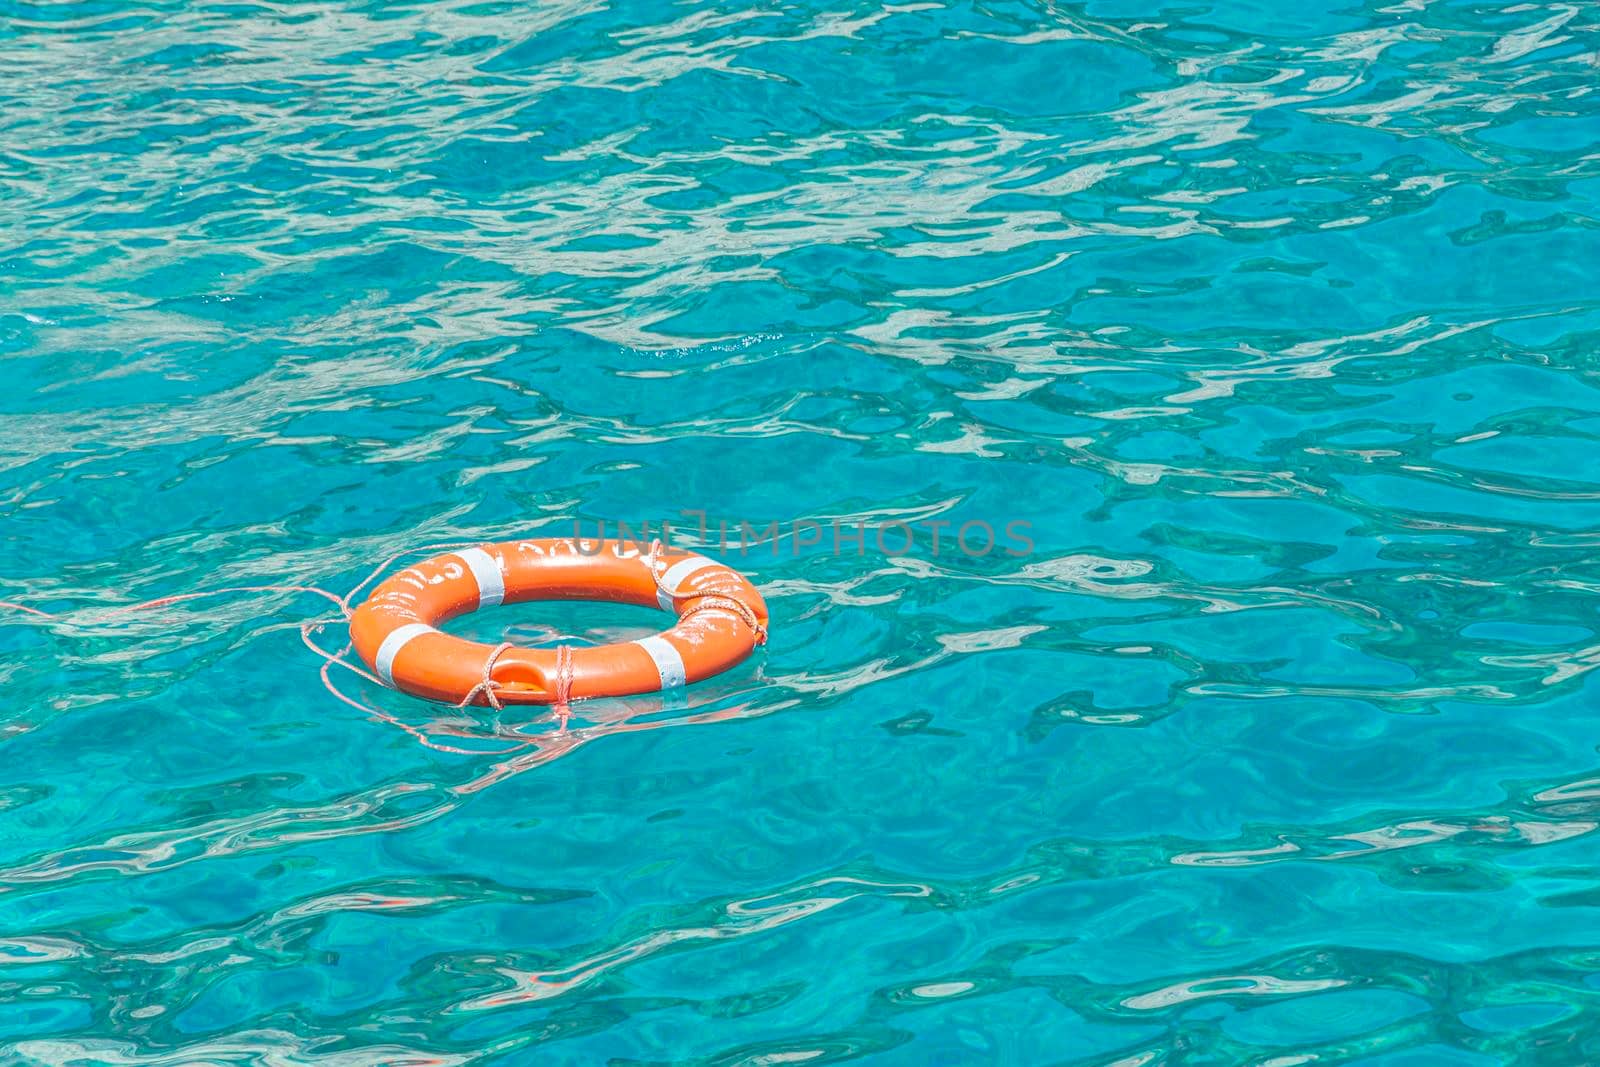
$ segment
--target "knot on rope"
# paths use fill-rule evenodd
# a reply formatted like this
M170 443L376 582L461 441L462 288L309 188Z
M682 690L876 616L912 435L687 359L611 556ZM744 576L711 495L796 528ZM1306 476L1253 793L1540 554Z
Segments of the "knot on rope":
M499 645L491 651L484 664L481 680L466 694L457 706L465 707L472 703L481 694L488 705L499 711L503 710L503 706L496 695L496 691L501 688L500 684L492 678L492 671L498 659L504 652L514 646L508 642Z
M574 680L573 649L567 645L560 645L556 651L556 684L554 713L558 720L560 727L564 729L570 716L570 706L571 690Z

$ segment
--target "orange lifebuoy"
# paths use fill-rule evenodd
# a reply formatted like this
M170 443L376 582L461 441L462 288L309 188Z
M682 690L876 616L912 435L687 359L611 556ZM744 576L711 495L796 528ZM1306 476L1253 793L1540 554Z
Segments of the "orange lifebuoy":
M763 598L747 580L727 566L686 551L613 540L539 539L485 545L439 556L400 571L381 583L350 618L353 647L384 683L418 697L459 704L563 704L569 699L638 695L696 682L736 666L765 640L768 617ZM640 640L594 647L539 649L487 645L447 634L437 628L443 621L484 607L537 600L599 600L676 610L678 623L663 633Z

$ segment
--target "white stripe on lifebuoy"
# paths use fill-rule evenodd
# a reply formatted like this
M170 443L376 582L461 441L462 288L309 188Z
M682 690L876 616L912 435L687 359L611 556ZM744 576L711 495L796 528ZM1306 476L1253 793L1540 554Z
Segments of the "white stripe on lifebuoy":
M397 628L385 637L376 653L374 665L377 672L384 683L392 688L396 687L392 672L395 659L403 647L413 639L426 633L437 632L434 627L421 623L410 623Z
M665 690L681 687L686 684L686 669L682 658L678 651L670 642L659 636L653 636L633 642L642 648L650 656L656 667L661 680L661 689Z
M460 558L465 561L475 578L479 589L479 608L501 605L505 595L504 577L499 561L481 548L473 547L457 553Z
M693 574L704 568L717 565L714 561L702 556L692 556L673 565L662 576L658 584L657 599L663 610L673 610L673 598L684 581Z

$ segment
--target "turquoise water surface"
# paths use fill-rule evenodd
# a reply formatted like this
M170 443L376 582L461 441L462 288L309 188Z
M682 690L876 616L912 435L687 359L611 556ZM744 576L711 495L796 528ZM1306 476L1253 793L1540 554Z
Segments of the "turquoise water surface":
M0 0L0 881L0 1062L32 1064L1261 1064L1596 1064L1600 1053L1600 7L1477 0L1075 0L985 3L241 0ZM567 534L617 522L658 524L749 574L774 614L769 647L682 697L587 702L564 734L534 711L455 711L335 673L331 692L300 630L332 652L344 641L337 608L309 592L241 592L117 612L147 599L246 585L352 589L385 561L436 545ZM456 622L457 633L534 643L643 637L666 622L642 608L520 605ZM1002 532L987 553L949 543L961 526ZM737 530L776 523L783 540L739 550Z

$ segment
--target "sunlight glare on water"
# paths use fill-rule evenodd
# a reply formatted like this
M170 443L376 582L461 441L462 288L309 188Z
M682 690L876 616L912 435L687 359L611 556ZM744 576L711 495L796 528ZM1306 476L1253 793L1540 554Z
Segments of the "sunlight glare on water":
M583 1064L1591 1064L1600 1061L1600 690L1600 19L1593 4L1473 0L914 2L884 5L306 0L0 0L0 740L0 1059L28 1064ZM677 696L582 703L566 733L533 713L433 706L337 672L338 701L299 629L332 652L345 638L337 609L309 593L253 592L113 610L194 590L296 584L346 593L388 558L464 544L662 521L757 582L772 609L772 641L746 664ZM664 624L648 612L521 605L455 623L483 641L638 638ZM786 538L742 552L717 532L777 524ZM978 553L953 538L970 525L1027 534Z

